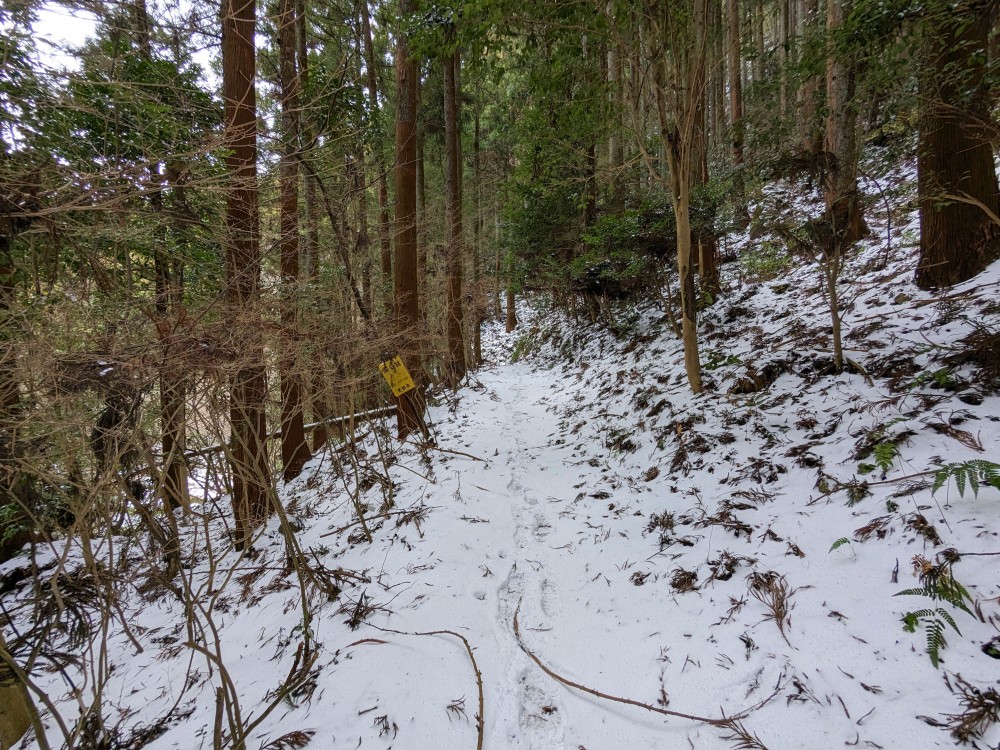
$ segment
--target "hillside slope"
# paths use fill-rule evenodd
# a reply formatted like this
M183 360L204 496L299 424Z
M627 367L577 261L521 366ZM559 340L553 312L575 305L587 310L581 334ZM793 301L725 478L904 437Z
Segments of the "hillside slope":
M515 334L487 331L491 363L430 410L438 448L397 447L385 434L390 424L363 428L353 448L318 457L282 497L312 572L303 583L286 566L286 547L276 518L248 555L224 547L226 498L217 498L185 525L187 608L158 587L133 581L121 585L121 615L93 633L88 646L108 671L104 694L120 713L103 717L118 730L113 747L211 748L215 726L227 727L236 701L217 710L217 688L230 684L244 722L268 713L249 735L252 747L411 748L476 748L479 689L465 638L482 679L484 747L515 750L650 748L925 748L953 746L961 678L982 689L997 688L997 662L980 649L1000 632L999 490L986 486L960 494L953 478L932 493L935 469L972 460L999 461L1000 399L996 396L1000 265L948 294L923 294L912 286L912 249L871 240L851 261L842 286L849 357L860 367L838 375L830 371L828 316L815 267L802 264L774 282L743 282L731 263L725 296L702 317L708 390L694 397L687 388L679 345L656 308L622 310L608 325L584 324L542 307L521 309L523 325ZM916 572L937 574L947 584L949 571L968 590L970 612L924 596L894 594L922 586ZM570 682L661 709L717 719L748 713L726 729L602 698L555 681L527 653ZM926 621L904 633L901 616L929 608L945 628L938 669L926 654ZM37 678L71 724L78 708L63 673L54 670ZM119 550L98 549L111 566L142 552L140 540L125 541ZM992 724L977 747L997 746L1000 727ZM57 724L47 720L52 744L63 741ZM366 512L367 541L352 496ZM303 596L316 610L304 622ZM288 674L296 675L290 690L278 690Z

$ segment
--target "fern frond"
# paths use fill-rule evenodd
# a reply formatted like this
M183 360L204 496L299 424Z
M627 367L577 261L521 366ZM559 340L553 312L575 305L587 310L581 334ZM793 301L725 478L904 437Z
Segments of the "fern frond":
M975 615L966 603L966 601L973 601L967 590L959 583L949 576L940 583L937 590L938 598L965 612L971 616L975 617ZM944 580L949 582L944 584Z
M912 588L904 590L895 593L893 596L902 596L906 595L915 596L930 596L926 588Z
M875 445L873 452L876 465L885 473L891 469L898 454L898 448L893 442L881 442Z
M943 602L974 617L976 616L967 604L974 601L966 588L953 577L952 565L961 558L954 550L947 550L938 556L936 565L921 556L914 557L914 565L919 573L921 588L908 588L893 595L922 596L937 602ZM941 606L908 612L902 617L903 630L914 634L918 626L924 626L927 645L927 653L933 666L937 668L940 662L940 651L947 646L944 634L947 624L961 637L961 632L951 612Z
M947 481L949 477L949 472L945 469L948 467L944 467L936 472L931 488L932 495L936 493Z
M936 613L953 628L958 635L962 635L958 627L956 622L950 613L945 610L941 608L937 608Z
M941 620L935 619L927 620L925 627L926 635L927 653L933 666L939 669L940 655L940 650L947 646L944 634L944 624Z
M947 464L937 470L931 489L933 494L946 484L949 479L953 479L960 496L964 496L966 487L971 488L974 496L978 498L978 493L982 485L988 485L1000 490L1000 464L983 459L973 459L966 461Z
M837 549L842 546L850 544L850 540L846 537L842 537L834 541L829 551L831 552Z
M915 620L914 621L930 617L935 614L935 610L930 608L926 608L906 613L905 619Z

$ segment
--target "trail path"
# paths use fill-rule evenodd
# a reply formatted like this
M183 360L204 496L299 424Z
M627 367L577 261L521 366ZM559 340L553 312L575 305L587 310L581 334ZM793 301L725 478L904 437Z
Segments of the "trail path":
M614 635L646 639L646 647L629 648L652 661L659 647L634 628L649 626L639 610L614 613L617 598L602 562L585 556L590 549L599 557L612 532L594 512L609 516L607 494L594 490L621 482L605 461L597 462L602 446L589 446L590 454L566 439L565 398L555 373L515 363L482 374L483 389L464 394L458 410L439 426L443 435L462 434L461 450L487 459L487 464L453 461L456 504L442 513L480 520L464 530L467 537L454 561L455 575L472 566L483 566L483 589L470 592L473 599L482 598L486 606L475 619L460 609L455 614L476 646L486 692L486 747L501 750L568 750L625 747L663 747L665 722L573 693L544 674L519 647L512 628L515 610L520 606L519 621L524 638L543 659L580 680L601 679L601 686L629 693L641 687L645 700L656 700L656 674L636 679L629 671L640 667L634 653L621 659ZM667 732L668 741L682 741L683 734Z
M497 590L497 633L499 665L503 670L498 680L496 735L507 737L510 747L537 750L562 747L565 713L556 696L556 687L521 651L513 637L513 616L519 605L532 616L550 617L556 614L558 595L550 569L553 560L545 541L556 524L545 503L541 502L536 489L541 485L538 466L533 460L526 438L555 428L555 421L537 400L539 383L518 367L516 379L505 394L498 394L506 408L506 420L500 433L501 447L508 447L504 470L510 475L506 485L508 507L497 512L510 512L513 526L507 575Z

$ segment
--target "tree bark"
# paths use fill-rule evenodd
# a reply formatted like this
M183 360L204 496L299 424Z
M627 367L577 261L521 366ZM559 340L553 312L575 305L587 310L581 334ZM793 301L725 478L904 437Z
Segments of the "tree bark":
M224 141L229 179L227 190L226 245L227 318L233 337L233 345L240 354L230 385L231 463L236 544L242 549L249 544L251 531L268 516L271 485L266 448L265 404L267 392L259 303L260 251L257 169L255 76L255 47L256 6L253 0L222 0L222 60L225 121Z
M395 149L396 229L394 270L395 290L394 294L396 329L404 361L418 387L398 398L398 430L401 439L421 427L424 404L421 390L423 382L420 339L420 317L417 245L417 137L416 129L418 68L416 62L409 54L407 34L399 32L396 53L396 116ZM416 0L400 0L400 14L404 20L416 10Z
M691 19L679 19L659 14L659 8L647 16L651 41L656 49L669 49L669 59L657 60L653 66L653 83L661 143L669 169L667 180L676 221L677 256L681 299L681 326L686 374L693 393L700 393L702 388L697 328L697 311L690 215L691 188L695 177L696 136L706 74L707 20L707 0L694 0L695 6Z
M305 241L301 251L302 273L310 281L316 281L319 244L319 221L320 209L315 183L310 179L306 165L306 155L313 145L312 123L303 110L299 118L301 149L299 166L300 175L303 185L303 210L305 222ZM309 77L308 47L305 0L295 0L297 73L299 81L298 89L301 102L308 95Z
M721 283L717 259L717 245L713 227L708 225L708 217L704 217L701 225L696 227L693 238L697 247L697 260L701 293L701 301L703 305L711 304L717 299L721 290ZM693 92L695 99L695 109L692 133L693 167L693 188L707 185L709 181L707 115L708 89L705 72L703 72L701 90ZM705 46L706 60L710 35L710 23L708 3L695 2L694 22L697 36Z
M806 78L800 85L797 93L798 123L798 133L802 148L806 154L813 155L819 154L823 147L823 133L818 113L823 92L820 76L814 75ZM818 0L797 0L800 6L797 14L798 22L798 36L800 41L806 41L817 32L820 17Z
M834 237L838 239L842 249L866 236L869 230L864 220L858 195L857 178L858 145L857 140L857 105L855 99L855 72L852 64L842 60L835 44L831 40L827 60L826 83L828 110L825 138L826 163L824 172L827 218L831 223ZM853 0L827 0L827 32L833 37L842 26Z
M9 559L31 538L27 530L12 531L13 527L24 524L27 519L20 511L21 504L19 498L23 474L18 468L16 439L20 409L20 385L17 368L17 349L15 345L17 329L9 313L15 297L17 270L10 252L13 239L20 230L13 221L0 216L0 507L5 510L0 530L4 541L0 542L0 563ZM0 196L0 203L7 203L4 196ZM13 513L7 510L7 506L14 506Z
M301 151L299 155L299 175L303 188L303 216L305 229L300 246L301 276L307 280L312 290L319 278L319 224L321 209L316 181L312 179L309 157L314 144L313 126L308 107L309 83L308 29L306 13L305 0L295 0L296 40L296 56L299 94L301 105L299 120ZM328 393L323 354L317 347L310 358L307 401L309 406L312 421L320 423L312 432L312 452L318 452L328 442L330 429L322 420L331 415L324 396Z
M473 313L475 317L473 335L473 367L479 367L483 363L481 330L483 319L483 305L484 291L482 287L482 247L483 221L481 200L482 194L480 111L480 98L477 91L474 120L473 159L475 200L474 205L473 237L472 256L474 299Z
M381 144L374 147L374 167L377 173L380 260L384 287L388 288L392 280L392 262L386 169ZM367 83L371 116L375 123L379 122L378 114L380 110L378 99L378 70L375 54L367 0L359 0L361 15ZM386 312L391 310L391 297L387 295L385 299Z
M13 659L8 650L4 637L0 633L0 667L5 673L12 672L9 677L0 682L0 747L6 749L15 747L28 729L34 724L38 730L42 727L25 683L7 666L7 659Z
M779 99L781 111L787 113L789 102L789 72L791 32L791 17L790 0L778 0L778 26L776 35L778 44L779 74Z
M919 209L921 228L920 258L915 279L918 286L925 289L950 286L975 276L1000 255L1000 229L991 216L1000 217L1000 203L993 151L985 125L991 122L991 98L985 82L985 59L994 6L985 0L970 0L961 4L961 12L928 22L926 64L920 83L922 112L919 125L918 168Z
M279 358L281 409L281 450L284 481L289 481L299 475L311 456L306 440L304 425L303 386L303 370L299 362L298 302L299 288L299 252L298 157L300 138L300 109L299 80L296 68L296 18L294 0L280 0L276 22L278 34L280 87L281 91L281 128L284 142L279 167L280 211L280 265L282 289L280 354Z
M442 59L443 66L445 143L446 245L447 286L446 303L448 353L448 370L452 387L456 388L466 373L465 349L463 332L464 310L462 295L464 245L463 241L461 164L462 150L458 108L459 95L457 79L460 62L458 49Z
M740 30L740 0L727 0L727 16L726 31L727 51L726 60L729 80L730 108L730 132L732 155L732 162L735 168L734 179L734 196L737 216L743 217L747 215L743 175L741 168L745 161L744 138L743 85L743 67Z
M617 39L611 38L608 43L607 62L607 79L609 91L611 118L608 148L610 179L611 205L616 210L621 210L624 206L624 189L623 173L624 156L621 121L622 111L622 87L623 67Z

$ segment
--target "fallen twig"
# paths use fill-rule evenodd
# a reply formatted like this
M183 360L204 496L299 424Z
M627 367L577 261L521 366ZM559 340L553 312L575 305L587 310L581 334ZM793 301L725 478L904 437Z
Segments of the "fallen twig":
M520 632L518 618L521 603L519 601L513 620L514 633L520 648L544 673L564 685L581 691L596 697L618 703L638 707L657 714L679 718L736 731L739 721L769 702L780 692L781 684L775 688L774 692L762 701L727 718L724 714L721 718L709 717L686 713L658 707L632 699L614 696L572 681L558 674L546 666L523 642Z
M472 460L487 463L486 459L464 452L456 450L444 448L434 444L428 443L416 443L404 440L403 443L417 448L421 450L435 450L439 452L447 453L468 458Z
M360 524L360 520L355 520L343 526L319 535L320 539L338 534L352 527ZM378 514L377 518L386 518L391 516L402 515L413 513L414 509L410 508L411 509L406 509ZM430 510L441 506L423 506Z
M485 716L484 711L484 692L482 674L475 659L472 647L468 640L461 634L451 630L440 630L424 632L410 632L381 627L370 623L365 623L370 627L383 632L406 636L429 636L450 635L462 640L470 659L477 679L479 710L477 717L477 750L482 750L484 741Z
M937 474L939 469L929 469L926 471L919 471L914 474L910 474L900 477L894 477L891 479L883 479L877 482L860 482L866 487L877 487L881 484L895 484L898 482L904 482L908 479L918 479L921 477L928 477L932 474ZM821 492L819 497L825 497L847 489L850 484L840 484L839 481L837 486L827 492Z

